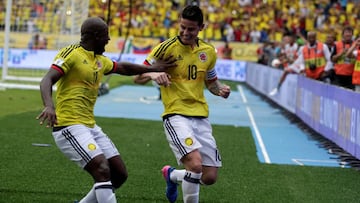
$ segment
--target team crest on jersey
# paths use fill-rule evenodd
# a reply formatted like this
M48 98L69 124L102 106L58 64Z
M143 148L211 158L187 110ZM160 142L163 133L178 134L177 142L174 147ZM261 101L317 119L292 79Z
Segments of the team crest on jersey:
M60 67L61 67L64 62L65 61L61 59L57 59L52 63L54 64Z
M206 62L207 60L207 56L205 52L200 52L199 54L199 58L201 62Z
M88 149L92 151L96 149L96 145L92 143L91 143L89 144L88 145Z
M185 144L188 146L189 146L193 145L193 141L192 138L188 137L190 138L186 138L185 140Z

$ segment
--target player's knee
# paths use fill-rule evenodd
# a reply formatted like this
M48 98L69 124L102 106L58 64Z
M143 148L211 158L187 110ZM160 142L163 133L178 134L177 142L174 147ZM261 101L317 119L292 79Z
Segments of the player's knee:
M215 175L205 175L205 176L203 175L201 179L201 183L204 185L210 185L215 184L217 180L217 176Z
M123 171L121 172L116 174L112 174L111 180L114 188L116 189L120 187L121 185L125 183L128 177L128 175L127 171Z
M193 162L189 162L185 164L184 165L187 171L190 171L194 173L202 173L202 165L201 163Z
M110 168L107 160L102 157L103 156L100 156L96 157L87 164L85 168L92 176L96 182L102 182L109 181L111 176L110 172Z
M103 162L101 163L100 163L96 170L96 173L99 179L105 180L109 180L111 176L110 173L110 168L107 162Z
M201 180L201 183L205 185L210 185L214 184L217 180L217 169L212 167L205 167L203 173Z
M190 171L191 171L195 173L202 173L202 165L200 162L199 164L193 163L195 164L191 165L190 169L189 167Z
M182 161L186 169L187 170L191 171L195 173L202 173L202 160L200 154L197 152L193 152L183 157L181 161Z
M97 163L96 165L92 163L91 167L89 167L88 171L93 177L96 182L102 182L109 181L111 176L110 172L110 168L107 162L99 162L101 163Z

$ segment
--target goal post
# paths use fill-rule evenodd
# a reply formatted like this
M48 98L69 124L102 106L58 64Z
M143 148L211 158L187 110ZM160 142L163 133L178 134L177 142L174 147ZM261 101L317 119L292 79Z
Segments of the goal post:
M53 59L60 48L79 41L79 36L82 22L88 17L89 9L89 0L66 0L68 1L57 0L44 2L35 0L23 1L6 0L6 10L5 19L0 19L0 21L5 22L5 29L0 31L0 37L4 39L0 41L0 57L1 75L0 88L39 89L39 83L49 68ZM37 9L30 10L30 5Z

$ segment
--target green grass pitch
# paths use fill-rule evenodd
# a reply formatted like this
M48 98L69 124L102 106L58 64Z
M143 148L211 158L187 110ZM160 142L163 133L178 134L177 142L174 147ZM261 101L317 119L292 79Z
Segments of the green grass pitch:
M6 90L0 92L0 203L58 203L70 203L86 194L93 184L90 176L76 165L65 158L54 144L50 130L40 126L35 118L42 109L39 91L23 90ZM222 156L223 166L220 170L218 182L212 186L201 187L200 202L206 203L271 202L347 202L359 202L360 175L357 170L349 168L315 167L288 165L266 164L260 163L257 158L255 145L249 127L219 126L214 124L213 129ZM165 164L175 165L175 160L166 141L161 122L153 121L107 118L97 118L97 122L112 139L119 149L129 171L129 179L116 193L118 202L127 203L143 203L167 202L164 194L165 184L159 169ZM50 147L32 146L32 143L50 143ZM182 202L181 193L177 202Z

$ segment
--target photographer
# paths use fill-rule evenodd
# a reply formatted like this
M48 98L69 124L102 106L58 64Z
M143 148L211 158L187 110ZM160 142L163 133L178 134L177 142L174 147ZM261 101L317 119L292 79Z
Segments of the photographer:
M331 58L334 63L335 76L335 80L334 83L339 86L350 89L354 89L354 85L352 83L352 77L354 70L355 65L355 61L356 61L354 57L348 57L347 58L346 53L353 44L353 35L354 29L350 26L346 26L343 28L342 35L342 40L340 40L335 43L336 45L333 53Z
M299 59L294 63L300 63L304 64L305 68L305 73L306 77L307 77L326 82L330 81L329 80L329 76L333 68L331 60L331 55L329 50L326 44L317 41L316 32L311 30L307 35L307 42L304 46L300 48L299 53Z

